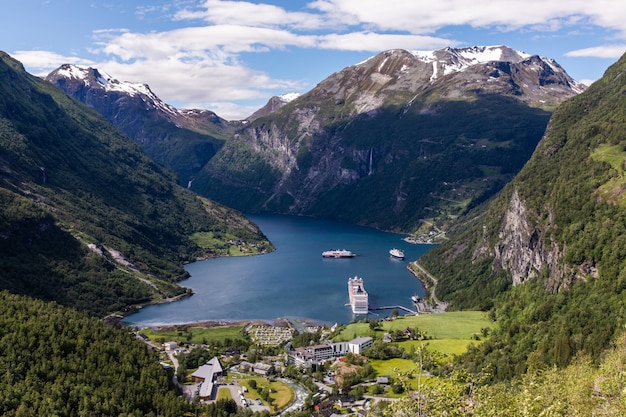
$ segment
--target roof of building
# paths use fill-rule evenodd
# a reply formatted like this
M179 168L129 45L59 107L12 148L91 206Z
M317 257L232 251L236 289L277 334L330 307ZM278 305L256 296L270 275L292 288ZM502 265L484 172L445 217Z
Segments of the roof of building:
M213 366L214 372L215 373L219 373L223 372L223 368L222 368L218 358L217 357L213 357L207 364Z
M351 344L357 344L361 345L365 343L369 342L373 340L372 337L367 336L365 337L358 337L354 339L349 342Z
M217 357L213 357L207 364L200 366L193 374L192 372L192 377L202 379L208 382L213 382L214 374L218 374L224 371L221 366Z
M199 395L200 398L210 398L212 394L213 389L213 385L214 385L212 381L204 380L206 381L201 384Z

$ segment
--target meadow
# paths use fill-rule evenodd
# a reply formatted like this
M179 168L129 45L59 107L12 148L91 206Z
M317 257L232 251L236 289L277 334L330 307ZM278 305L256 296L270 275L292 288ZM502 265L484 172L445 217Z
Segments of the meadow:
M478 311L457 311L432 314L427 314L416 316L402 316L390 321L383 321L380 328L376 330L371 329L369 323L360 322L347 325L335 339L337 341L348 341L358 336L370 336L374 338L382 338L383 334L397 330L403 330L407 328L418 329L425 333L428 339L424 342L415 340L399 342L400 346L409 351L413 345L416 349L420 343L425 343L428 350L450 355L458 355L466 351L468 345L472 343L480 343L480 339L484 338L483 332L487 329L494 326L493 322L488 319L486 313Z
M244 326L238 325L229 325L225 326L208 327L194 326L186 327L182 326L170 327L161 329L147 328L142 329L141 332L151 340L163 339L165 341L187 342L188 343L199 344L208 343L216 341L223 342L227 339L233 340L238 339L245 339L243 332Z

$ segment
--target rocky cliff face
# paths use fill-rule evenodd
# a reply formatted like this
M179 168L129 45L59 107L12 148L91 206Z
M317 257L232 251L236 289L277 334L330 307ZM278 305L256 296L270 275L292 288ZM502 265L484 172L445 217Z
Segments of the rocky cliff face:
M504 269L510 276L514 286L543 275L548 277L546 284L546 288L552 291L558 291L561 286L568 287L572 282L564 282L563 251L557 243L553 242L546 236L544 228L540 227L535 215L531 215L524 202L520 199L518 191L515 190L510 200L509 205L504 215L501 229L498 235L498 241L491 250L476 249L484 255L488 254L494 257L493 269Z
M312 90L265 116L257 118L237 133L198 175L194 185L196 191L244 211L273 211L329 217L390 229L409 229L418 225L421 218L437 218L442 225L461 212L497 191L527 160L544 131L551 107L585 88L573 80L553 61L521 53L506 47L485 47L425 52L398 50L387 51L329 76Z

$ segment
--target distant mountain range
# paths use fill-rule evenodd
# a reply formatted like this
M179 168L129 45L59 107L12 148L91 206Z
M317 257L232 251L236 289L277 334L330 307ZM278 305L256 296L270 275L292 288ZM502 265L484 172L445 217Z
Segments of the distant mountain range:
M177 110L159 100L146 85L118 81L93 69L82 69L65 64L45 78L72 96L93 107L142 146L150 156L178 173L180 183L197 192L245 212L275 212L311 215L395 230L414 231L425 218L443 227L461 213L493 195L525 164L544 131L553 108L564 100L583 91L585 87L575 81L553 60L525 54L504 46L428 51L389 50L329 76L306 94L275 97L243 122L227 122L210 112Z
M239 213L197 195L177 185L171 171L165 169L146 156L136 144L93 110L71 98L49 83L26 73L22 65L4 53L0 53L0 268L0 288L77 307L98 315L186 293L176 282L188 276L182 267L183 262L198 258L227 254L231 240L246 242L250 250L265 251L272 248L258 228ZM149 95L149 90L124 90L122 101L138 91ZM158 111L169 112L170 108L164 104Z
M506 47L448 49L433 52L387 51L329 76L310 91L265 116L254 119L229 140L196 176L192 189L242 211L262 211L301 214L335 219L398 231L415 231L425 219L444 227L461 213L493 195L524 165L544 132L553 108L564 100L583 91L585 87L570 78L553 60L523 54Z

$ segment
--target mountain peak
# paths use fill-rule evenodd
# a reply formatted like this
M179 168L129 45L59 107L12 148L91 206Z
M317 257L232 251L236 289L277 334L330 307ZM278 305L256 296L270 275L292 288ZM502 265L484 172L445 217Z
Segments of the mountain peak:
M65 80L65 82L80 82L86 87L105 90L107 92L118 92L133 97L138 96L147 104L161 109L166 112L174 114L178 113L178 110L162 101L157 95L153 93L148 84L142 83L136 83L125 81L121 81L96 68L88 67L82 67L71 64L64 64L52 72L46 77L46 81L57 84L59 80Z
M261 117L267 116L277 111L289 103L301 96L301 94L297 93L288 93L283 95L271 97L267 103L263 107L259 109L247 118L245 119L249 122L257 119Z
M475 65L484 64L491 62L502 62L519 63L530 57L531 55L521 51L517 51L506 46L475 46L464 48L454 48L448 47L443 49L432 51L410 51L419 61L433 64L433 73L431 77L431 82L443 76L458 72L461 72Z
M335 92L335 101L349 99L358 101L353 108L359 113L366 113L376 109L386 102L403 100L389 97L408 93L412 97L428 90L431 94L456 100L463 97L473 97L477 94L498 94L516 98L537 107L553 108L565 99L583 91L587 87L573 79L553 60L513 49L503 45L491 46L475 46L464 48L449 47L431 51L413 51L397 49L385 51L332 75L319 85L324 92Z

